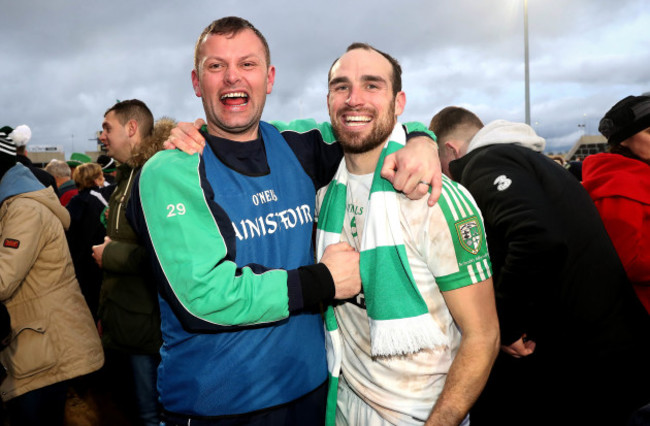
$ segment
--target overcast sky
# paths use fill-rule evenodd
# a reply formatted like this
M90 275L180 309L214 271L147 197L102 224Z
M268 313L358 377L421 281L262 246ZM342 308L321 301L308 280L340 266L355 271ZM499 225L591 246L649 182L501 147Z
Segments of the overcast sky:
M95 131L100 130L104 111L118 100L137 98L148 104L156 118L166 115L183 122L203 116L201 101L193 93L190 77L195 39L206 25L222 16L235 15L248 19L267 37L277 74L273 93L268 97L264 120L287 120L310 117L326 121L326 73L333 60L353 41L367 42L397 58L402 63L407 105L401 121L421 121L427 125L434 114L447 105L460 105L477 113L485 123L498 118L525 121L524 46L524 0L464 0L448 1L342 0L316 1L294 0L240 0L128 1L0 0L0 126L27 124L34 132L29 145L62 145L66 152L94 150ZM567 150L583 132L596 135L599 118L617 101L630 94L639 95L650 90L650 2L643 0L528 0L531 121L538 133L547 139L547 151Z

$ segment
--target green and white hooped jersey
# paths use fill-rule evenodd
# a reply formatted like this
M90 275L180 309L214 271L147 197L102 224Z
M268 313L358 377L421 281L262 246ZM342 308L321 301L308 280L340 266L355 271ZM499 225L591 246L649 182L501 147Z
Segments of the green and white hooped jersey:
M335 312L343 342L342 373L351 388L383 417L394 424L419 425L425 421L443 388L448 371L460 345L461 335L445 303L442 293L480 282L492 276L481 214L472 197L465 188L443 176L443 190L439 202L432 208L428 207L426 198L414 201L400 195L400 221L410 267L420 292L428 307L429 312L447 340L447 345L431 350L425 349L413 355L375 358L371 357L370 332L362 295L336 307ZM367 200L368 192L364 194L350 194L341 238L358 250L367 211L363 201L354 206L349 200ZM325 191L320 190L317 205L321 204Z

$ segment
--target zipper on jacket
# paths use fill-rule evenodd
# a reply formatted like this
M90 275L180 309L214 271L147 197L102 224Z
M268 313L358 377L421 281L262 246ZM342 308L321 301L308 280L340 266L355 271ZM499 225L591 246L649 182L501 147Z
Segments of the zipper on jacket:
M117 207L115 232L117 233L119 230L120 214L121 208L125 200L125 199L130 192L131 188L131 181L135 170L131 169L130 175L124 192L120 199L120 200Z

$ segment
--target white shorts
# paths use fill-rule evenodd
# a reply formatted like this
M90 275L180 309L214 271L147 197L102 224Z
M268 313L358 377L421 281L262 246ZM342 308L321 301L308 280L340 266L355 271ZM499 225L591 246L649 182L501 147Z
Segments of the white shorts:
M395 426L382 417L350 388L342 376L339 379L339 383L337 397L336 426L359 426L363 425L374 426Z
M335 420L337 426L396 426L381 416L374 408L369 405L353 391L345 380L343 376L340 376L337 397L337 407ZM459 426L470 426L469 415L467 415ZM413 419L414 424L421 424L425 423Z

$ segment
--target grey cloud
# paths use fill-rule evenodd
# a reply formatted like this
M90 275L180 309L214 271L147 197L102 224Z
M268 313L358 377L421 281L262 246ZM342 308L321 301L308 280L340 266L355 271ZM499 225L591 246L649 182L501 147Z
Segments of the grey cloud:
M67 152L93 149L93 133L100 128L103 112L118 99L139 98L147 103L157 117L167 115L179 120L190 120L203 115L200 99L195 97L190 83L193 49L197 34L212 20L225 15L240 15L250 20L267 36L278 72L273 93L268 99L264 118L286 120L301 117L327 118L325 103L327 68L351 41L366 41L398 58L404 67L404 84L408 101L404 119L428 122L435 112L446 105L461 105L476 111L486 122L498 118L522 121L524 106L523 59L523 8L521 0L436 2L403 0L305 2L294 0L236 0L168 2L114 0L109 2L27 0L4 2L0 16L1 90L0 125L29 124L33 131L32 144L63 144ZM615 102L626 95L650 90L646 69L650 54L647 44L647 30L650 26L650 6L639 0L619 0L614 7L610 0L529 0L529 18L532 119L537 132L548 139L551 147L565 145L580 135L578 125L585 121L587 132L595 133L599 117Z

